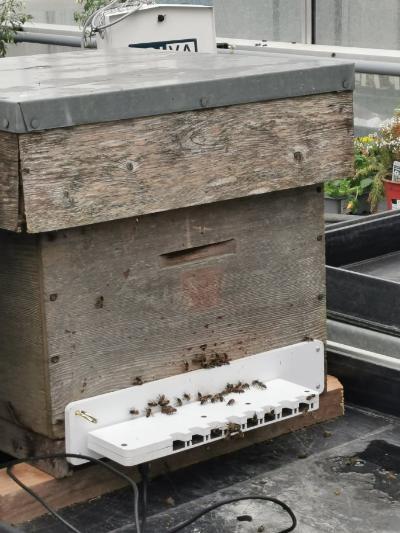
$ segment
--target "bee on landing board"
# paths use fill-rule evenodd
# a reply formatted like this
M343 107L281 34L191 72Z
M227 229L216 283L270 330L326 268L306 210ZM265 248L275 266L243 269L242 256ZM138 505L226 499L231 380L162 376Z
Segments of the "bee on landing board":
M158 397L157 402L160 407L164 407L170 404L170 400L168 400L164 394L163 394Z
M261 390L263 390L267 389L266 385L260 381L259 380L255 380L252 382L252 386Z
M172 415L176 413L177 411L177 409L169 405L163 405L161 409L161 413L165 414L166 415Z

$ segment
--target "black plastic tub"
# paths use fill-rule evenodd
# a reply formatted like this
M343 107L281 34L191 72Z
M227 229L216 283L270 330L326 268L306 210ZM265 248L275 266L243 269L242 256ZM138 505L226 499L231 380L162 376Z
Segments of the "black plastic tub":
M333 319L400 336L400 211L388 214L368 217L356 223L329 228L326 232L327 278L327 296L328 316Z

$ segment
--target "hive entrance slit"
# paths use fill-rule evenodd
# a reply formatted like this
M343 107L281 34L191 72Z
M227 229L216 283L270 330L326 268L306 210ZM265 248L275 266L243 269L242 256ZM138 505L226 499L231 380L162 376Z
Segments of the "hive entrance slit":
M215 439L223 436L223 431L219 428L214 428L216 429L212 429L210 435L210 439Z
M283 408L282 411L282 418L287 417L293 414L293 410L289 408Z
M204 436L196 434L192 436L191 444L194 445L199 444L203 442L204 442Z
M299 412L302 413L307 413L309 410L309 404L307 403L300 403L299 406Z
M181 440L176 440L174 441L173 442L173 450L176 451L180 450L181 449L185 448L185 442Z
M275 420L275 412L273 411L269 412L271 413L266 413L264 416L264 421L265 423L270 422L274 420Z
M256 414L252 417L247 419L247 428L249 428L256 427L258 424L258 419Z

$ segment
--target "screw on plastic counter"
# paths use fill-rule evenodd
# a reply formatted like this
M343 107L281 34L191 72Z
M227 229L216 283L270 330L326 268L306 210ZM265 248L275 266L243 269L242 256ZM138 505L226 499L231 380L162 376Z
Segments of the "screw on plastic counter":
M9 126L9 120L5 117L0 120L0 127L4 129L7 129Z
M31 124L32 129L36 129L40 127L39 126L40 123L38 119L32 119L30 124Z

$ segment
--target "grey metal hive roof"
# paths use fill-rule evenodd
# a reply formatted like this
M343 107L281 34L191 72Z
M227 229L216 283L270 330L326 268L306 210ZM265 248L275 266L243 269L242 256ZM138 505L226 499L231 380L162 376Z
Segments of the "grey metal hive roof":
M0 60L0 130L18 133L176 112L292 97L336 91L351 90L354 86L354 67L352 63L324 58L262 53L248 53L188 54L124 48L108 52L87 50L68 53L7 58Z

